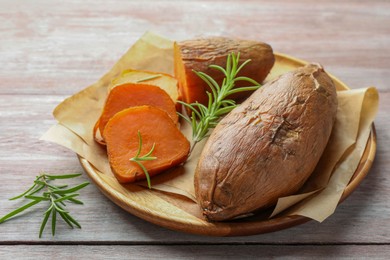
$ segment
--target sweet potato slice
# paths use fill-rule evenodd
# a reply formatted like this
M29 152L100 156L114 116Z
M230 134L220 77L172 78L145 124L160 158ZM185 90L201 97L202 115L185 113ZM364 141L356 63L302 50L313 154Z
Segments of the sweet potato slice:
M148 106L139 106L126 109L118 113L110 119L105 128L103 135L107 145L107 149L108 157L112 170L119 182L126 183L137 181L145 178L145 174L140 166L134 162L130 161L137 153L139 145L138 132L142 135L142 149L140 154L143 155L149 152L155 143L155 147L152 156L157 157L157 159L149 161L143 161L142 164L147 169L150 177L179 164L186 160L190 149L190 143L184 136L173 122L166 112L154 107Z
M151 85L156 86L164 90L172 99L175 103L179 98L179 93L176 79L170 75L163 73L152 72L148 71L134 70L129 69L122 72L120 76L112 80L109 90L110 91L115 87L127 83L139 83Z
M95 140L104 145L104 140L100 139L97 132L99 129L100 135L102 134L108 121L117 113L124 109L131 107L145 105L155 106L167 112L174 124L177 124L178 120L178 116L176 112L175 104L167 93L159 87L145 84L141 84L125 83L127 84L120 85L112 89L108 96L102 113L94 128L94 134Z
M221 37L212 37L200 39L188 40L174 43L174 65L175 75L178 80L179 89L182 100L188 103L198 102L207 105L208 99L206 92L210 90L207 84L192 71L194 70L204 72L221 84L224 76L220 71L209 68L209 65L218 65L225 68L228 54L240 52L240 64L249 59L251 59L250 63L246 65L238 75L249 77L260 83L265 79L273 66L275 60L272 49L268 44L255 41L232 39ZM247 91L234 95L232 98L236 100L248 97L252 93ZM238 82L237 86L247 86L248 83L242 84Z

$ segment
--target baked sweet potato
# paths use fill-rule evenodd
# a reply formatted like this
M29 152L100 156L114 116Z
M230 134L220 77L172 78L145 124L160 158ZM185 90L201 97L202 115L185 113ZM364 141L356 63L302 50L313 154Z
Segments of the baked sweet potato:
M311 174L320 158L329 139L337 110L337 100L335 87L330 77L326 74L321 66L314 64L310 64L306 66L285 74L263 86L255 92L245 101L220 121L207 142L201 155L195 174L195 191L198 202L204 214L209 220L216 221L226 220L274 205L279 197L294 194L304 183Z
M142 148L139 155L144 155L149 152L155 143L155 146L152 155L157 159L141 162L147 170L150 176L156 175L185 161L187 158L190 148L190 143L180 131L170 117L166 112L158 108L150 106L138 106L125 109L119 112L109 120L104 130L103 135L107 145L107 152L110 165L113 172L118 181L122 183L128 183L146 178L145 173L141 167L130 159L136 156L139 147L138 132L142 137Z
M203 72L209 75L221 85L224 76L220 71L209 68L209 65L218 65L222 67L226 67L227 55L233 52L240 53L240 64L246 60L251 59L250 63L244 67L238 75L250 77L260 83L265 79L273 66L275 60L271 46L265 43L247 40L232 39L221 37L205 38L176 42L174 46L174 66L175 76L178 80L179 89L182 101L189 103L193 103L197 101L207 106L208 98L206 91L211 92L207 84L193 72L193 70ZM235 100L248 97L252 92L247 91L230 97ZM237 86L243 86L238 83Z
M117 113L127 108L144 105L154 106L163 110L168 113L173 122L176 124L178 123L178 116L176 112L175 104L169 95L162 89L156 86L138 83L125 83L114 88L110 91L105 103L102 113L93 130L94 137L97 142L104 145L105 144L104 139L100 138L108 121Z

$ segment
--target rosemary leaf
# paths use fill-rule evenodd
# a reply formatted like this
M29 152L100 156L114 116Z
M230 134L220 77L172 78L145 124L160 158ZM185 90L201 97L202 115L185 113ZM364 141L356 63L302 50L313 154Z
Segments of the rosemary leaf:
M154 79L163 76L160 74L156 74L158 75L153 75L140 79L136 81L138 83Z
M38 185L34 183L30 188L23 193L19 195L9 199L10 200L15 200L20 198L26 195L31 191Z
M54 208L54 204L52 203L49 207L44 213L45 214L47 214L48 212L52 212L50 211Z
M70 212L66 211L54 202L53 202L52 206L53 205L52 211L53 210L54 210L65 213L69 213Z
M71 221L69 221L66 215L62 212L58 212L62 219L67 223L69 227L73 229L74 227Z
M141 162L144 161L149 161L157 159L157 157L151 156L155 148L155 142L152 146L152 147L149 152L142 156L139 156L141 152L143 143L142 141L142 137L140 131L138 131L138 138L139 144L137 152L135 156L129 159L131 161L136 163L143 171L145 175L149 189L151 189L151 183L150 176L146 168Z
M47 197L41 196L25 195L27 196L23 196L28 199L41 201L45 200L46 201L51 200Z
M56 227L57 212L54 208L52 211L52 233L53 237L55 235Z
M151 183L150 176L146 168L143 164L138 161L140 160L132 160L139 165L145 174L147 181L149 190L150 188L151 190Z
M1 218L0 219L0 223L2 223L12 217L16 215L33 206L42 201L39 200L35 200L31 202L11 212Z
M54 199L54 203L61 202L65 200L70 200L68 199L73 198L80 195L78 194L72 194L70 195L64 196L55 200Z
M149 160L153 160L157 158L155 157L150 157L150 156L154 150L155 148L155 143L153 143L151 150L146 154L140 158L143 158Z
M70 185L58 185L56 186L58 189L62 189L67 187Z
M45 174L46 177L51 180L60 179L66 179L78 177L82 175L83 174L77 173L76 174L72 174L60 175L51 175Z
M45 188L45 186L39 186L39 187L29 193L28 195L31 195L35 194L39 192Z
M58 194L64 194L74 192L79 190L87 186L88 184L89 186L89 182L85 182L81 184L71 188L64 190L54 190L53 193Z
M254 86L252 87L246 87L236 88L229 91L228 94L229 95L236 93L242 92L245 91L250 91L258 89L258 87Z
M82 201L72 198L70 198L67 200L75 204L83 205L84 203Z
M81 225L72 217L67 213L64 213L64 214L67 218L68 220L74 224L79 228L81 228Z
M51 211L46 211L45 216L41 225L39 233L39 238L43 237L42 236L43 231L49 218L52 211L50 210Z
M33 182L40 185L42 185L44 188L45 186L54 190L58 190L59 188L55 186L51 185L45 181L41 181L37 180Z
M51 197L52 196L54 200L56 200L66 195L60 195L53 193L51 193ZM59 202L59 203L64 206L66 206L66 204L62 201Z

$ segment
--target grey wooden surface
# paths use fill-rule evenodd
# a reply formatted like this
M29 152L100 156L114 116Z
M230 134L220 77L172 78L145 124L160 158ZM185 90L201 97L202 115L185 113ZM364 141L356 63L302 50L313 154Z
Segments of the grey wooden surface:
M178 40L208 35L221 35L255 39L267 42L277 51L310 61L320 62L325 68L352 88L375 86L380 90L380 109L375 123L377 131L378 143L376 160L368 176L353 194L323 223L312 222L275 233L244 237L219 238L199 236L172 231L156 226L129 214L111 202L92 184L80 193L86 205L70 207L82 226L82 230L71 230L61 223L54 238L47 229L42 239L38 239L38 232L42 217L42 207L0 225L0 259L37 258L111 258L222 258L233 259L239 256L256 258L260 256L270 257L343 258L386 258L390 253L390 132L389 128L390 94L390 1L307 1L114 1L88 0L56 1L45 0L31 1L0 1L0 216L22 204L6 200L20 192L31 183L35 175L42 171L57 173L72 172L83 172L75 154L59 146L40 141L39 137L55 122L51 113L54 107L65 98L94 82L109 69L122 54L147 30ZM85 173L80 180L89 180Z

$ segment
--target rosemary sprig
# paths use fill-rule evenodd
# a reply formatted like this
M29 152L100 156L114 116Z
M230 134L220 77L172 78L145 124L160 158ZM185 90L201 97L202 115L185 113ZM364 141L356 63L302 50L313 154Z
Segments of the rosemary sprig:
M51 215L51 227L53 237L56 231L57 214L72 228L76 227L81 228L81 225L71 216L69 212L65 210L66 205L65 202L69 202L77 204L83 204L83 202L75 198L80 195L76 193L73 193L83 188L89 184L89 182L85 182L74 187L68 188L68 185L54 185L49 182L59 179L68 179L80 176L81 174L51 175L42 172L34 181L34 184L27 190L21 194L9 200L14 200L24 198L30 200L30 202L11 212L0 218L0 224L6 221L33 206L41 202L48 202L49 206L47 210L44 213L44 218L41 225L39 233L39 238L41 238L46 225Z
M157 159L157 157L151 156L155 148L155 143L153 143L153 145L150 151L146 154L142 156L140 156L140 155L142 148L142 137L140 131L138 131L138 137L139 143L138 150L136 154L133 158L130 159L130 161L134 162L140 166L143 171L145 175L147 180L148 188L151 189L151 185L150 176L146 168L141 162L144 161L149 161Z
M191 153L195 146L195 145L207 136L211 128L215 128L220 118L234 109L237 105L235 101L231 99L227 99L228 96L239 92L255 90L259 88L261 84L250 78L242 76L237 76L241 69L251 61L247 60L239 66L239 61L240 53L236 54L232 53L228 55L227 60L226 69L223 68L217 65L211 65L208 67L218 70L223 73L225 77L220 87L212 77L202 72L194 71L196 75L205 81L211 89L211 93L207 91L208 99L209 97L208 105L206 106L197 102L189 104L181 101L177 101L191 111L191 117L178 113L178 114L190 124L192 128L192 142ZM238 81L245 81L253 84L253 86L234 88Z

